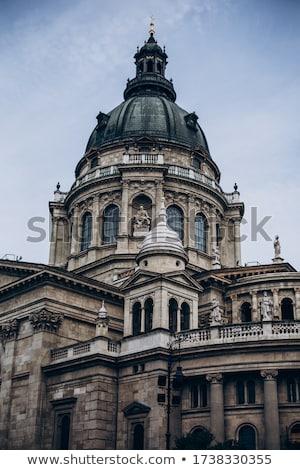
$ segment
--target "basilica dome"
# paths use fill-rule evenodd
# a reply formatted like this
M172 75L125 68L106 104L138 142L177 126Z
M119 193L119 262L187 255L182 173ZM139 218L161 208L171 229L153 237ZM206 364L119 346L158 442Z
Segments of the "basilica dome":
M99 149L112 144L124 143L125 145L144 137L148 138L159 145L165 143L172 143L194 149L202 149L209 157L209 150L205 136L198 122L198 116L193 112L187 112L175 103L176 95L172 81L165 78L165 70L167 63L167 56L164 49L159 46L154 38L154 31L150 31L150 37L143 47L134 55L136 67L136 78L128 80L124 95L124 101L107 114L100 111L97 117L98 124L92 133L87 145L86 152L95 149Z

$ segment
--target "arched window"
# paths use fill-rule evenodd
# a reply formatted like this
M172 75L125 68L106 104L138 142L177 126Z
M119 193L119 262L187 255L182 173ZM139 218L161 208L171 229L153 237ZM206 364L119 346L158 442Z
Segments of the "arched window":
M133 431L133 449L136 450L143 450L144 448L144 427L143 425L139 423L140 424L136 424Z
M91 169L92 169L98 166L98 157L93 157L91 160Z
M242 448L254 450L256 449L256 432L254 428L252 426L248 425L244 425L239 429L238 438L239 443L244 447Z
M181 331L190 329L190 309L189 305L185 302L183 302L181 306L180 325L180 329Z
M244 404L245 402L245 392L244 385L243 381L238 381L236 385L236 392L237 404Z
M166 212L167 216L167 222L170 227L175 231L177 232L181 240L183 240L184 236L184 226L183 228L184 218L182 209L175 205L172 205L167 208Z
M105 208L103 215L103 244L107 244L116 243L117 236L119 231L119 210L118 206L114 205L110 205Z
M244 302L241 307L241 322L251 322L252 320L252 308L250 303L248 302Z
M200 214L196 214L195 221L195 243L196 249L205 252L207 251L207 220L205 216L203 214L199 213Z
M251 380L250 379L247 383L247 400L248 404L252 404L255 403L256 399L255 392L255 382Z
M296 382L293 378L289 378L287 381L287 398L288 402L296 402L297 400Z
M151 72L149 73L153 72L153 65L154 65L152 60L148 60L150 61L147 61L147 72Z
M175 333L177 330L177 316L178 304L176 300L172 298L169 302L169 328L171 333Z
M281 303L281 314L282 320L286 320L289 321L294 319L293 304L291 299L289 298L284 298Z
M86 212L83 217L82 220L82 231L81 246L81 250L85 250L88 249L91 243L92 235L92 216L90 212Z
M153 300L150 298L148 298L145 302L144 306L145 310L145 332L147 332L151 331L152 327L153 315Z
M132 327L133 335L139 335L141 332L141 306L140 302L135 302L133 306L132 313Z
M194 384L191 388L191 408L197 408L199 404L199 400L198 387L195 385Z

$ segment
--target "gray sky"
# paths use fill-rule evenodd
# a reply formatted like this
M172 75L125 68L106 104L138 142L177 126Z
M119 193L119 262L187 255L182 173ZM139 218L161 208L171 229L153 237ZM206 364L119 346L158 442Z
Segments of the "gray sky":
M73 182L75 165L83 155L89 136L96 124L95 118L99 111L108 112L122 101L127 78L133 78L135 74L133 55L148 37L150 15L154 16L156 38L161 46L165 45L169 60L166 76L173 79L178 104L189 112L195 111L207 138L211 154L222 172L221 185L225 192L231 192L236 181L246 208L243 227L242 262L270 263L274 255L273 238L279 234L283 258L300 270L300 253L298 249L300 234L299 208L300 84L300 2L296 0L131 0L0 0L0 108L1 128L0 151L1 182L0 189L1 205L0 258L9 252L28 261L47 263L49 246L48 225L48 203L59 180L62 191L68 191ZM40 234L29 229L30 223L48 233L43 241L38 241Z

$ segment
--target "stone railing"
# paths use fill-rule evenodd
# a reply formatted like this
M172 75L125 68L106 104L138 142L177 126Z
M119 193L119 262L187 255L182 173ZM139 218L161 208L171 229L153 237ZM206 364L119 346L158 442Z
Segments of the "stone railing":
M239 193L235 191L231 193L225 193L217 182L209 176L201 172L191 168L188 168L172 165L168 167L168 175L185 178L199 182L214 189L224 196L229 203L235 203L239 202ZM160 153L137 153L135 154L123 154L123 164L128 165L164 165L164 155ZM85 183L98 178L105 178L121 174L118 166L114 165L102 168L97 168L93 171L91 171L76 180L71 189L75 189ZM60 193L62 196L62 202L65 198L67 193Z
M72 189L74 189L81 185L90 181L94 179L101 178L105 178L111 176L119 175L121 173L120 172L117 166L114 165L112 166L102 168L98 168L86 174L82 177L77 179L75 183L73 184Z
M300 321L277 321L275 322L249 323L224 325L209 327L177 333L171 337L169 333L165 330L154 330L146 334L139 335L125 339L122 344L122 352L120 342L112 341L102 337L97 337L89 341L52 350L51 353L51 362L60 362L80 357L96 354L102 354L109 357L124 356L142 351L150 350L157 347L169 348L170 342L184 348L202 347L223 344L226 349L227 343L231 345L245 342L266 341L277 341L289 339L300 339Z
M285 322L278 321L274 322L250 323L230 325L214 326L199 330L191 330L184 332L175 334L176 341L181 344L184 348L204 345L220 344L257 341L266 340L296 339L300 339L300 321Z
M224 193L220 185L212 178L205 174L191 168L186 168L172 165L168 169L168 174L171 175L178 176L184 178L190 179L201 183L210 187L216 190L220 193L226 198L229 203L239 202L239 194L236 190L232 193Z
M51 350L51 362L56 362L63 361L75 358L99 353L111 356L117 356L120 352L120 343L108 340L104 338L96 338L88 342L80 343L62 348L55 349Z
M151 165L155 164L162 165L164 162L164 155L162 154L148 153L138 153L136 154L124 154L123 157L123 163L126 164L144 164Z

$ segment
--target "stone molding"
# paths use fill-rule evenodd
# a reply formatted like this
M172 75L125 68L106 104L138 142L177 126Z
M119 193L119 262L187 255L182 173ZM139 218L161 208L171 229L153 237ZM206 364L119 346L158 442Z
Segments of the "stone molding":
M29 320L35 332L43 330L44 331L48 331L57 332L63 320L63 316L64 315L52 312L46 309L41 310L33 313L29 316Z

